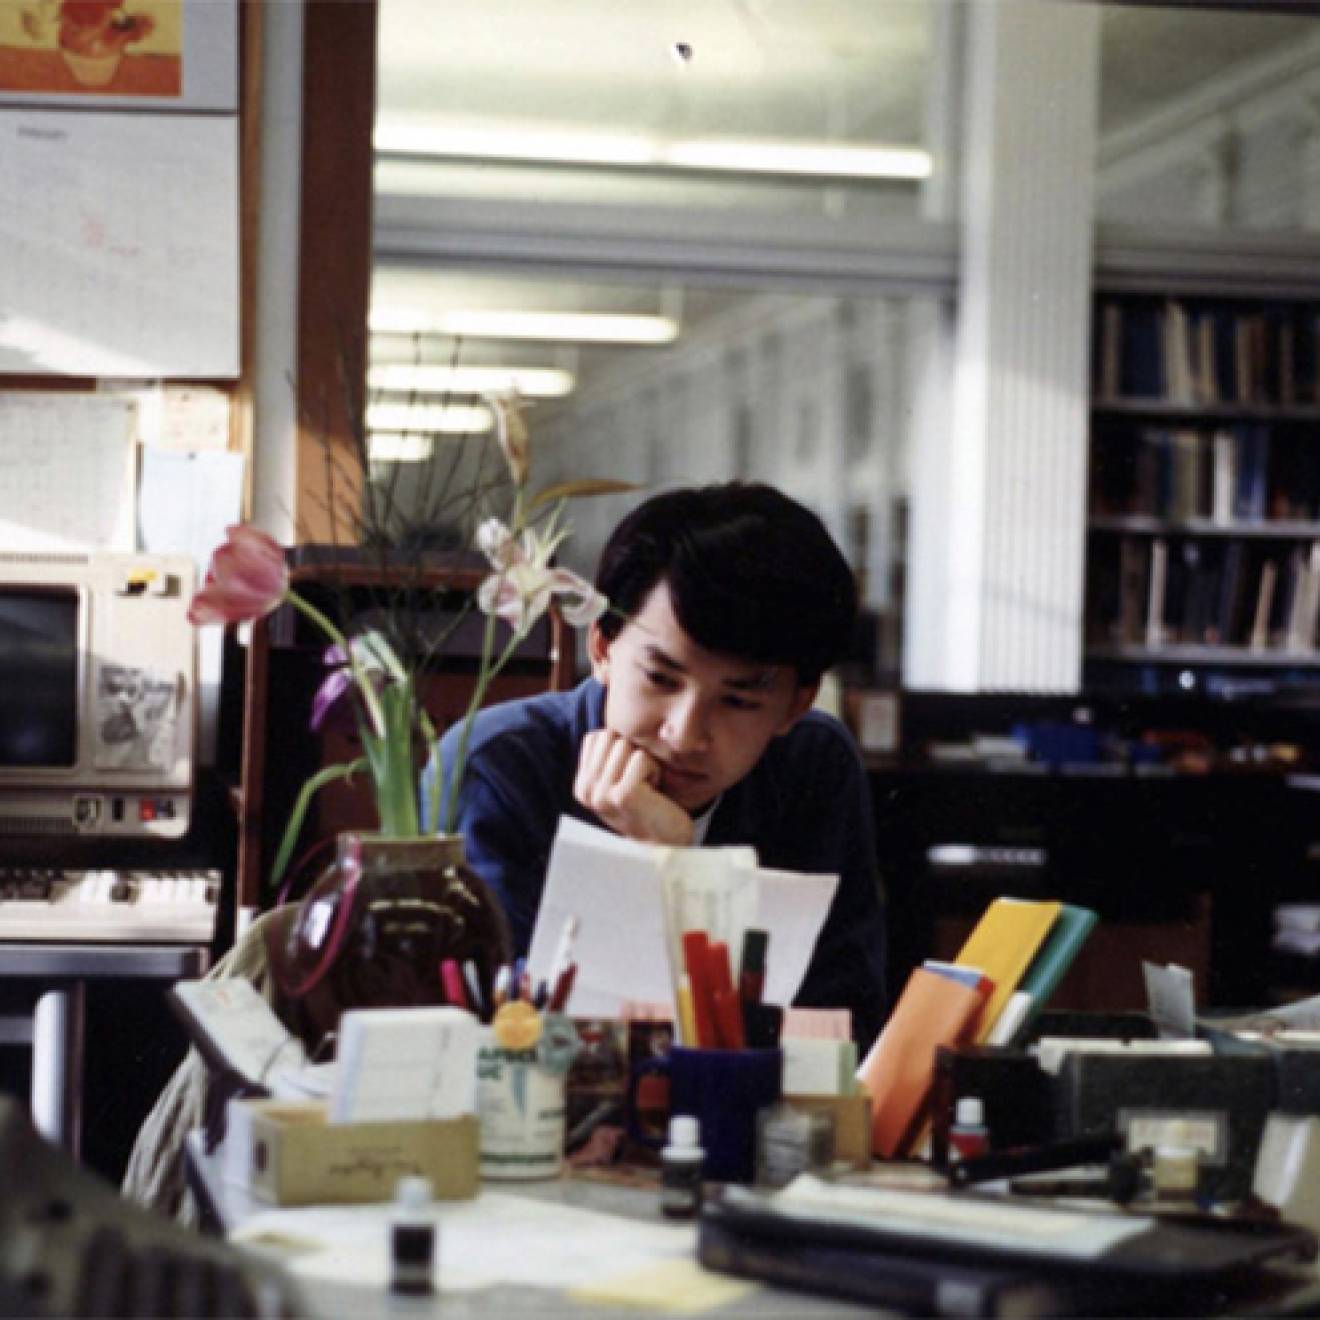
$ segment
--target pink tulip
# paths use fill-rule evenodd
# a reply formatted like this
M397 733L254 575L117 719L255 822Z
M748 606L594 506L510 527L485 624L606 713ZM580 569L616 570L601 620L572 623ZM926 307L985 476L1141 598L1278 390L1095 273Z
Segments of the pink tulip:
M232 623L253 620L271 612L284 600L289 580L283 549L266 533L247 525L236 525L226 528L226 542L214 552L205 584L194 596L189 609L189 619L193 624Z

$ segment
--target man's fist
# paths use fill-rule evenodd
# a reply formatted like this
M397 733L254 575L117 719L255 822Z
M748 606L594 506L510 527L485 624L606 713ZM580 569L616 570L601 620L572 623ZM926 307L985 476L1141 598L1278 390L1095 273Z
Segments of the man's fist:
M686 810L660 792L661 767L649 754L612 730L598 730L584 737L574 782L574 795L577 801L597 815L606 825L628 838L677 846L691 845L694 833L693 820Z

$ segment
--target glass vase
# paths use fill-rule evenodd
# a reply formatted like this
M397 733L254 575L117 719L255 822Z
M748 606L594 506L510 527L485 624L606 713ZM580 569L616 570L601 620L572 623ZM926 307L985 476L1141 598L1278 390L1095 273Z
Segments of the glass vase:
M468 988L465 1006L481 1014L489 1010L497 968L510 961L511 943L501 903L467 864L461 835L398 838L354 831L339 834L336 856L300 903L273 962L282 991L301 1003L309 1019L310 1038L333 1029L341 1013L349 1009L449 1004L440 968L448 959L456 962Z

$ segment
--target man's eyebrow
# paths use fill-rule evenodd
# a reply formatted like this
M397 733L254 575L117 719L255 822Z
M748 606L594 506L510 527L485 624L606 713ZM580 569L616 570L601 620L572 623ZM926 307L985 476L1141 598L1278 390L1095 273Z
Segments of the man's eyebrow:
M684 673L688 672L685 666L654 643L647 643L644 648L645 653L650 661L664 668Z

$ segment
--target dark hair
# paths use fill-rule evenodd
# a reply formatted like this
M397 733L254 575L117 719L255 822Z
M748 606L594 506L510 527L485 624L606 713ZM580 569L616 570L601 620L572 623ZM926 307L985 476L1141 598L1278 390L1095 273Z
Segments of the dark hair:
M708 650L751 660L792 665L800 682L813 682L848 648L857 606L855 577L817 515L776 489L760 483L732 483L671 490L648 499L619 523L602 552L595 582L613 607L599 622L604 633L613 639L661 580L668 585L679 623L692 639Z

